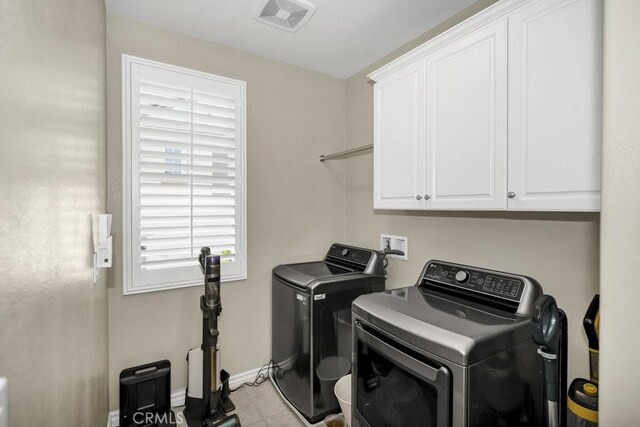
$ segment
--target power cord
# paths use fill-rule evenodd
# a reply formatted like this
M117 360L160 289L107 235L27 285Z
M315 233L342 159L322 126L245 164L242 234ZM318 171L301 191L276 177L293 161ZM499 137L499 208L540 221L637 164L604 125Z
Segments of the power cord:
M387 257L387 255L397 255L404 256L405 252L398 250L393 250L388 246L381 251L380 252L382 256L382 261L385 278L387 277L387 268L389 261Z
M261 367L258 371L254 380L250 382L246 382L240 385L235 388L229 391L233 392L237 391L246 386L252 387L256 387L267 381L272 373L278 378L282 378L284 374L284 370L272 359L266 364Z

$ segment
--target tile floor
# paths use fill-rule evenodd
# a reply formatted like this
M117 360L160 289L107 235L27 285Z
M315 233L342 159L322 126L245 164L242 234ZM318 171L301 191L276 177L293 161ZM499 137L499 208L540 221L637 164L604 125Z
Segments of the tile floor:
M236 407L236 411L232 412L239 416L241 423L243 427L304 427L305 425L292 411L283 401L270 381L267 381L257 387L250 387L246 386L239 390L231 394L231 399Z
M257 387L245 387L231 394L231 398L236 407L235 413L239 416L242 426L253 427L304 427L304 424L283 401L270 381L267 381Z

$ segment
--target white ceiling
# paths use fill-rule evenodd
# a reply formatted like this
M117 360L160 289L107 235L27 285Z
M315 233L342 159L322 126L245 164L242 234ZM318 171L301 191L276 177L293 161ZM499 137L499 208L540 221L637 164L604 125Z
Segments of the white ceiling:
M257 0L105 0L108 12L127 16L137 21L229 46L305 68L342 78L347 78L471 4L477 0L311 0L316 6L316 11L308 23L297 32L291 33L262 24L252 18L252 9Z

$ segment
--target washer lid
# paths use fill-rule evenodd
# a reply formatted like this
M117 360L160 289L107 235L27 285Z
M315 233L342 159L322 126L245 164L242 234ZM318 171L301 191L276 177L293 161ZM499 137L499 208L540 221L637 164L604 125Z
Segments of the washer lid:
M273 274L277 276L283 280L298 286L306 288L313 282L320 279L330 279L339 276L354 274L354 271L349 269L326 263L322 261L312 262L295 264L279 265L273 269Z
M485 359L505 349L531 338L530 323L529 318L492 310L486 307L480 307L452 297L439 294L416 286L379 293L364 295L355 300L351 307L354 313L369 323L403 341L462 366L467 366Z
M338 275L353 272L353 270L325 263L326 262L311 262L307 263L293 264L287 266L291 269L302 274L312 277L317 278Z

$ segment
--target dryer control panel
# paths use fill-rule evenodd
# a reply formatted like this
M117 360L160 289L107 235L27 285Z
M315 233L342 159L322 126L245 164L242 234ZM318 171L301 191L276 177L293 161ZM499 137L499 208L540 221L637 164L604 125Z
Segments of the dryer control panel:
M535 280L525 276L447 262L434 260L426 263L417 286L427 290L432 290L454 295L462 299L504 310L514 314L529 315L537 298L542 294L542 288Z
M482 271L456 265L434 262L430 262L423 277L428 280L434 280L443 284L456 287L497 297L519 302L524 288L524 281L520 279Z
M440 262L430 262L427 266L423 278L429 281L435 281L441 284L451 286L472 292L509 300L516 302L520 302L525 285L523 280L514 277L492 272L492 273L470 267L444 263Z

